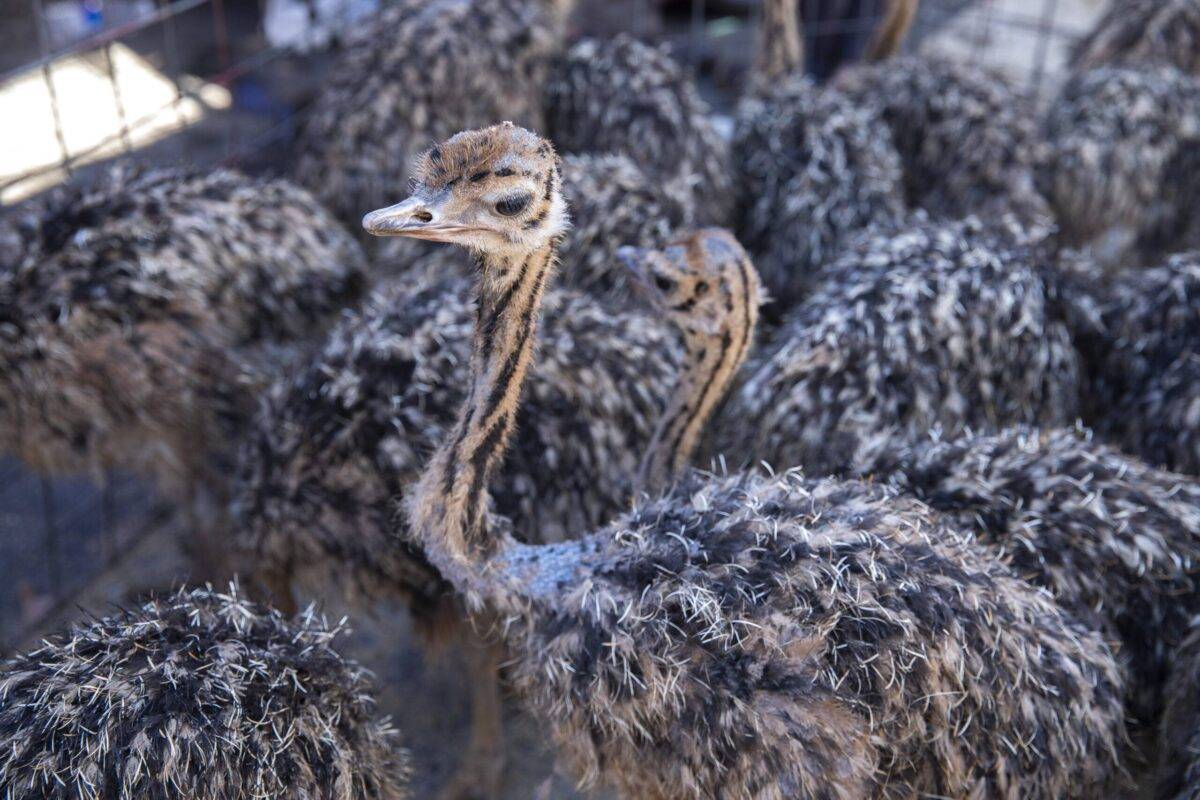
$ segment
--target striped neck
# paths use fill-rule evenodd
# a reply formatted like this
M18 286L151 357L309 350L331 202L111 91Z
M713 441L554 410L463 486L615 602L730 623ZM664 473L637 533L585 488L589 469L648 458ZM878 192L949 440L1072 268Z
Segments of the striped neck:
M704 337L685 337L686 349L684 363L666 408L657 426L639 469L639 491L656 492L667 487L690 463L709 420L723 399L750 350L757 318L758 300L758 279L748 260L741 259L732 282L720 284L726 306L725 324L717 334Z
M793 74L799 74L803 72L804 49L797 4L797 0L764 0L762 8L763 15L759 35L759 45L755 66L755 79L763 89Z
M898 52L916 16L919 0L888 0L885 16L872 38L864 57L868 63L875 63L891 57Z
M469 597L479 595L483 586L479 577L483 567L507 541L487 520L488 482L495 467L501 462L515 423L521 388L531 361L543 292L555 264L556 241L519 259L488 259L483 265L479 305L471 358L471 379L467 396L452 429L430 460L410 497L409 518L412 532L443 576Z

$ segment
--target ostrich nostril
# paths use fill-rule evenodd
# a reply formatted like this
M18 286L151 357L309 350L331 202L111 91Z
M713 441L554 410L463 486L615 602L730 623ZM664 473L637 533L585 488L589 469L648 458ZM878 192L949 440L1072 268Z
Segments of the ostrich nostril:
M428 210L420 210L413 213L413 218L420 222L425 223L432 222L433 216Z

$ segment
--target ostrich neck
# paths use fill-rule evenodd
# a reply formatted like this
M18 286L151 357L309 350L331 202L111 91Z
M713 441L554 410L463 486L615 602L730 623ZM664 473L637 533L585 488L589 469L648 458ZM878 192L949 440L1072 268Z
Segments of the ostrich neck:
M800 73L803 68L804 50L800 27L797 0L766 0L763 4L763 16L760 29L758 54L756 58L755 73L756 79L764 89L790 75Z
M898 51L915 18L919 0L889 0L884 18L872 39L865 55L865 61L873 63L889 58Z
M485 258L471 359L471 378L467 395L453 427L430 459L409 500L409 520L413 533L434 565L469 601L479 601L495 590L485 573L490 562L511 540L487 522L488 480L503 456L513 429L522 385L531 360L543 291L556 260L554 243L517 259Z
M662 490L688 466L709 419L726 394L750 348L757 316L756 290L752 286L748 265L743 264L740 273L740 286L729 294L728 301L731 306L729 325L721 334L700 345L689 346L683 366L664 413L658 423L639 470L639 488L643 491Z

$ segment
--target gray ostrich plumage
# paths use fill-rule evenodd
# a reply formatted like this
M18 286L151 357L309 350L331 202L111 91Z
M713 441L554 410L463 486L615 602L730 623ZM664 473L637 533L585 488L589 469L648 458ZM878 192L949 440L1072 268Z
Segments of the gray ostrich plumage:
M888 230L898 226L906 213L899 160L886 126L872 109L856 105L835 89L818 87L805 78L789 78L743 100L738 109L732 152L739 183L739 235L755 257L755 262L777 306L784 311L808 291L814 274L836 257L856 234L874 225Z
M1065 244L1083 245L1114 229L1124 228L1135 234L1157 229L1159 241L1172 229L1171 222L1191 210L1174 206L1189 196L1186 186L1200 177L1200 160L1192 152L1200 146L1200 90L1194 80L1169 66L1144 68L1104 67L1072 76L1051 106L1044 123L1047 151L1044 163L1037 173L1039 187L1053 208ZM1169 249L1171 243L1160 241L1159 246Z
M1155 464L1191 474L1200 474L1200 393L1197 389L1197 355L1200 351L1200 252L1176 255L1160 267L1122 271L1104 283L1098 275L1091 287L1074 287L1080 298L1071 298L1076 306L1086 308L1079 316L1088 322L1075 334L1090 384L1084 419L1113 442Z
M1200 353L1194 351L1181 354L1162 368L1161 372L1151 377L1129 399L1133 402L1118 413L1128 416L1122 420L1115 419L1105 427L1105 433L1112 436L1119 446L1152 462L1193 475L1200 475Z
M360 292L365 261L356 241L304 191L283 181L253 179L225 170L204 174L173 170L115 170L93 186L70 186L18 213L15 256L0 268L0 442L34 467L50 472L118 467L142 471L169 483L213 476L210 459L231 447L230 436L249 414L264 354L302 342Z
M1200 249L1200 216L1195 212L1200 206L1200 77L1196 81L1196 92L1188 97L1190 118L1188 132L1181 140L1178 148L1163 169L1158 198L1151 211L1148 224L1139 231L1136 243L1136 253L1145 263L1154 263L1171 254L1187 250Z
M343 800L401 800L408 769L394 729L375 717L368 673L340 656L329 645L341 631L308 613L292 621L247 603L236 595L194 589L146 602L139 607L84 624L0 665L0 791L5 797L54 799L159 798L166 800L244 800L253 797L305 800L316 797Z
M418 617L428 617L445 597L446 587L421 554L393 533L394 508L447 428L465 395L455 375L468 361L477 313L470 279L438 277L418 267L427 278L415 287L390 286L374 293L360 312L348 313L314 361L275 385L246 453L238 502L242 546L267 566L293 573L309 588L338 587L354 602L397 596L409 601ZM520 521L543 542L595 526L629 504L638 455L650 433L679 358L671 330L642 313L613 311L587 296L565 291L548 295L543 326L544 355L527 386L512 462L495 486L498 507ZM444 248L433 259L454 252Z
M581 540L543 547L514 546L482 580L496 582L494 602L507 603L513 684L551 724L557 740L581 776L614 781L625 797L694 796L837 798L996 795L1055 798L1099 796L1112 778L1123 733L1122 683L1114 658L1098 636L945 525L925 506L855 482L811 481L791 474L769 479L746 476L718 480L694 474L608 527Z
M1165 712L1159 732L1156 753L1157 773L1152 796L1161 800L1200 800L1200 617L1192 622L1189 634L1174 654L1169 678L1165 692Z
M904 189L909 206L924 209L935 217L958 218L971 213L1011 212L1027 226L1038 229L1049 227L1048 208L1033 186L1037 128L1032 105L1027 98L997 74L972 65L943 58L909 56L847 70L836 83L855 102L877 110L890 131L902 163Z
M1049 590L1059 604L1106 634L1130 669L1130 713L1142 726L1152 726L1161 710L1162 692L1171 653L1185 636L1192 616L1200 610L1200 483L1179 474L1158 470L1095 441L1078 430L1016 427L992 435L971 435L944 442L904 443L902 437L881 435L858 454L856 472L886 480L906 494L913 494L966 529L977 530L981 543L1001 554L1019 576Z
M1079 411L1080 366L1066 327L1055 318L1031 248L1011 246L974 219L956 223L923 223L893 234L866 235L820 276L818 287L794 311L751 364L746 378L726 405L713 447L736 461L765 461L779 467L802 466L818 474L842 470L857 447L881 432L893 429L916 438L937 427L950 437L968 429L991 430L1011 424L1062 425L1073 423Z
M1200 75L1200 3L1195 0L1114 0L1105 14L1088 33L1074 45L1071 59L1072 67L1079 71L1117 64L1169 64L1185 72Z
M300 133L295 175L345 221L356 224L365 211L385 205L396 187L405 185L411 160L426 147L462 128L512 120L537 127L542 123L541 90L549 61L561 46L563 18L570 3L565 0L403 0L380 11L353 34L325 80Z
M623 246L655 247L664 243L696 217L694 198L687 194L675 192L626 156L608 154L564 156L562 167L563 193L571 209L572 224L564 239L561 252L562 278L566 285L590 292L622 292L627 288L624 270L614 269L616 250Z
M623 33L610 40L585 39L572 47L553 65L545 88L546 134L563 153L617 154L629 157L687 206L694 204L697 224L723 224L729 219L733 204L733 183L727 148L712 123L710 110L683 69L663 49L646 45Z

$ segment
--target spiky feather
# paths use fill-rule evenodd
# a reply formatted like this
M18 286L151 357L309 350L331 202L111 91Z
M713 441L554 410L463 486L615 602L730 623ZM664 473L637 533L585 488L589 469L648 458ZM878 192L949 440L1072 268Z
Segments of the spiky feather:
M698 224L726 224L732 205L732 178L727 150L710 118L710 110L683 69L665 51L621 34L610 40L583 39L554 63L545 87L546 135L565 153L621 154L632 159L645 171L663 181L672 194L696 205Z
M173 798L192 800L246 800L253 798L356 800L401 800L408 769L396 733L385 720L376 719L368 672L334 652L330 644L343 629L308 613L292 621L248 603L233 590L226 594L198 589L144 602L140 607L80 625L0 665L0 795L7 800L100 800L104 798Z
M252 411L262 367L317 331L346 303L356 298L363 283L364 256L354 240L304 191L283 181L252 179L225 169L206 174L176 170L116 169L93 185L71 185L19 211L10 259L0 266L0 444L40 470L52 472L121 468L139 470L170 485L216 475L211 460L230 457L233 437Z
M1079 362L1065 326L1050 313L1046 285L1034 267L1034 252L1027 248L1013 248L976 220L952 224L923 223L896 234L865 235L820 276L813 295L799 305L749 366L746 379L726 405L713 446L735 463L764 461L780 467L802 466L815 473L839 471L859 446L885 430L919 438L935 427L951 437L968 429L991 430L1014 423L1070 425L1079 412Z

